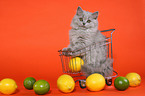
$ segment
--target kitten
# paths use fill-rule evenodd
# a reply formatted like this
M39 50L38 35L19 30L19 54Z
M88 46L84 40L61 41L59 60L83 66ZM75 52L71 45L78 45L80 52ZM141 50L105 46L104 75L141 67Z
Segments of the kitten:
M112 65L113 61L111 59L107 58L106 59L107 53L107 49L105 43L105 39L107 38L103 35L101 33L98 29L98 19L97 21L98 16L98 12L95 12L93 13L82 10L81 7L78 7L76 14L73 19L71 23L71 25L72 29L69 31L69 35L70 43L67 48L64 48L63 51L67 51L66 50L77 52L76 50L86 47L87 52L85 54L81 54L82 59L86 62L85 63L83 67L82 65L82 70L85 74L87 76L93 73L99 73L103 75L104 76L108 76L112 75L113 70ZM87 48L87 46L90 46L92 47L88 47L88 50ZM88 51L90 50L89 48L91 48L91 51Z

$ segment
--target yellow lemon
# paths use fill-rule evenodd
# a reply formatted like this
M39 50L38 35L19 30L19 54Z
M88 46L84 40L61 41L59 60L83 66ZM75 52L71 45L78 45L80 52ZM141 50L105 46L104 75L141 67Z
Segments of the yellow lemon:
M73 91L75 87L75 83L73 78L69 75L61 75L57 80L57 86L59 90L65 93L69 93Z
M132 86L136 86L140 85L141 81L141 78L139 74L135 73L128 73L126 76L126 77L129 81L129 85Z
M1 93L6 94L13 94L16 90L17 86L16 82L12 79L7 78L2 80L1 79L0 85L0 89Z
M87 77L86 82L86 86L89 91L99 91L103 89L104 89L106 82L105 84L105 79L101 74L95 73L93 74L91 74L91 75Z
M84 61L79 57L77 57L70 59L69 66L69 68L70 68L72 72L77 72L81 71L81 66L84 65Z

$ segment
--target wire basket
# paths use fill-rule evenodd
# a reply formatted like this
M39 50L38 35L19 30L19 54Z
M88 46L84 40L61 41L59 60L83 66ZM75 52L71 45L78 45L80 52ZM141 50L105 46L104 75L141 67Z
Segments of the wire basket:
M86 60L87 55L85 54L89 54L90 56L88 57L91 57L91 52L92 50L90 49L96 48L97 44L102 42L106 42L104 43L103 43L100 45L98 46L105 46L107 49L106 59L108 58L113 59L112 43L112 35L115 30L116 29L111 29L107 30L104 30L100 32L106 37L105 41L103 41L91 44L92 45L87 46L84 48L78 49L74 51L65 51L59 50L59 52L58 50L59 54L61 60L63 73L66 73L72 75L70 74L75 75L73 74L77 75L72 77L79 77L84 76L82 71L80 71L81 67L77 65L78 61L80 65L87 64L85 63L92 62L91 59L92 58L90 58ZM108 85L111 85L112 83L112 78L117 76L118 74L117 72L113 70L114 74L115 75L105 77L106 81L107 86ZM85 79L80 79L76 80L76 83L78 80L81 88L85 88ZM78 57L83 59L76 60L78 59L74 59L74 57ZM113 67L113 62L111 66ZM71 65L74 64L73 66Z

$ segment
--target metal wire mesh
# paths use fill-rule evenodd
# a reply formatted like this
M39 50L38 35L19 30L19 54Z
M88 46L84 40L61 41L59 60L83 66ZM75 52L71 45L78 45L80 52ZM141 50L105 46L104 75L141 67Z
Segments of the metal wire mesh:
M116 29L108 29L110 30L105 30L101 31L102 34L106 36L106 37L105 41L101 41L101 42L94 43L85 47L85 48L78 49L74 51L65 51L59 50L59 52L58 50L59 54L61 60L63 73L74 74L83 73L79 70L77 69L81 69L77 66L76 62L78 62L78 60L75 60L77 59L73 57L79 57L83 59L83 61L80 59L79 63L82 65L82 63L87 64L85 63L92 62L90 63L94 64L97 62L93 62L91 59L92 56L91 55L92 52L91 52L93 48L96 48L97 44L102 42L106 42L104 43L103 43L100 45L98 46L104 46L108 49L107 50L106 58L113 58L112 43L112 35L115 30ZM86 58L88 54L90 55L89 58L90 56L89 60L86 60ZM116 74L117 77L117 72L114 71ZM113 67L113 63L111 66ZM83 58L81 57L82 55L83 57ZM72 65L73 64L75 65Z

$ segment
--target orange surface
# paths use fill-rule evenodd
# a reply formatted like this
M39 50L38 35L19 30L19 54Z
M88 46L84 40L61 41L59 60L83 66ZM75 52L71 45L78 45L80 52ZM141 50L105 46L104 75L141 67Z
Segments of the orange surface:
M18 89L15 95L35 95L33 90L26 90L23 86L23 80L27 77L31 76L37 79L44 79L49 82L51 87L51 91L47 95L95 95L99 95L103 96L106 95L117 96L122 95L141 96L145 96L145 76L144 72L145 66L145 56L144 58L145 50L145 43L144 45L145 37L145 0L0 0L0 80L4 78L11 78L16 81L18 85ZM67 46L69 44L69 40L68 31L71 29L70 24L78 6L81 6L85 10L93 12L99 11L99 15L98 19L99 23L99 30L114 28L116 29L113 35L113 48L114 64L114 68L119 74L119 76L124 76L130 72L136 72L141 75L142 79L141 86L137 87L130 88L125 91L117 91L113 86L104 88L105 90L98 92L90 92L85 89L80 89L77 83L76 86L76 90L72 93L68 94L64 94L57 90L56 82L57 78L62 74L62 70L61 63L59 55L57 51L62 48Z

